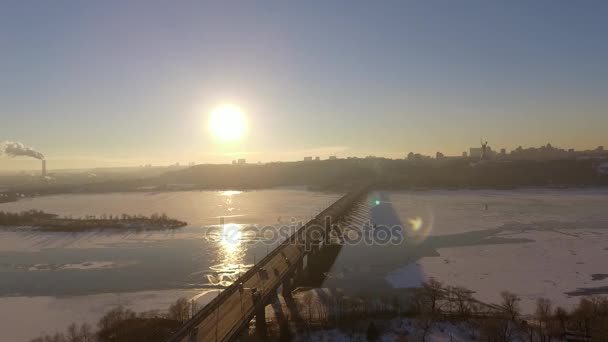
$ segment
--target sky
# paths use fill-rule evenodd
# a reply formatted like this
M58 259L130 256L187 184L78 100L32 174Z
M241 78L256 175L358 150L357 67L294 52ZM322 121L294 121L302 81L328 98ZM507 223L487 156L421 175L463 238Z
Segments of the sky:
M3 1L0 5L0 141L19 141L46 154L49 169L180 163L224 163L240 157L252 161L298 160L306 156L361 156L372 155L401 158L411 151L428 154L458 155L484 138L495 149L546 145L585 149L608 144L608 19L608 2L602 1L258 1ZM237 141L226 143L215 140L206 127L210 111L222 103L236 104L247 114L247 134ZM39 168L38 160L0 157L0 170Z

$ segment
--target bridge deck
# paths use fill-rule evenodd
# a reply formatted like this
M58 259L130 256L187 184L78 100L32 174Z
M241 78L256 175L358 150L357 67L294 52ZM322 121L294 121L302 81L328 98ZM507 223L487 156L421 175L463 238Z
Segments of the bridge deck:
M333 222L337 222L367 190L361 189L344 196L299 229L290 237L244 274L233 284L227 288L216 298L200 311L167 341L172 342L210 341L226 341L237 335L249 322L254 316L257 305L266 305L286 278L292 275L294 271L307 253L304 244L305 236L310 234L310 227L324 225L326 217L331 217ZM254 301L253 291L255 287L258 299Z

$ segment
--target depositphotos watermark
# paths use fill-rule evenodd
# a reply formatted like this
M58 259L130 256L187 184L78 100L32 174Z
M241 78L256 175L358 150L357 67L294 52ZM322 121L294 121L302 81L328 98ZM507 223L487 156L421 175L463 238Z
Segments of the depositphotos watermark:
M342 223L338 225L332 222L332 218L328 216L323 220L314 220L310 222L303 229L304 223L298 221L294 218L290 219L288 224L283 224L259 226L253 225L248 226L236 224L226 223L220 217L220 224L207 228L205 236L208 240L233 244L253 244L260 243L268 245L275 245L284 241L295 244L310 246L319 245L322 241L336 245L357 245L361 244L374 245L400 245L404 240L404 228L399 225L388 226L372 224L369 220L360 225L346 224ZM293 234L301 228L301 234Z

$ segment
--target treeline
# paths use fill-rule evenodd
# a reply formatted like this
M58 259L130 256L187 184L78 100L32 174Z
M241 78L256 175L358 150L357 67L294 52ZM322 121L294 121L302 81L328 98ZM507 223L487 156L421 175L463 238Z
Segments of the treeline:
M367 159L349 159L303 162L275 163L259 165L199 165L188 169L171 172L149 181L160 187L172 184L191 184L201 188L263 188L277 186L303 185L327 189L348 187L349 185L373 182L380 188L449 188L474 187L505 188L528 186L575 186L608 185L608 176L599 174L596 169L598 161L588 160L557 160L539 161L527 160L476 162L463 158L439 160L425 160L417 161L371 158Z
M537 186L579 186L608 185L608 176L599 174L596 169L596 162L589 160L560 160L538 161L519 160L515 161L493 161L481 163L474 163L465 159L453 159L455 160L414 162L406 161L394 161L385 164L383 174L377 181L377 186L385 188L457 188L470 187L493 188L507 188Z
M63 332L37 337L29 342L145 342L162 342L172 335L184 322L188 320L196 309L196 305L185 298L180 298L170 306L167 313L162 313L158 311L150 311L138 313L123 307L118 307L106 313L97 323L97 330L87 323L79 325L73 323Z
M330 190L344 190L358 184L374 184L377 188L389 189L434 188L507 188L537 186L585 186L608 185L608 175L598 172L599 160L590 159L586 160L567 159L557 160L492 160L481 163L472 158L453 158L410 160L377 158L350 158L346 159L298 162L282 162L262 164L226 165L204 164L180 170L167 172L159 176L134 179L106 180L101 182L23 187L11 190L30 195L62 193L96 193L130 191L157 191L187 189L215 190L234 189L238 190L259 189L283 186L306 186L313 189Z
M391 319L397 317L413 318L416 337L423 341L427 340L433 330L443 322L460 323L468 327L468 339L493 342L525 341L536 342L546 342L563 340L568 336L588 341L608 341L608 296L583 297L576 308L569 310L553 305L549 299L541 298L537 300L535 312L531 315L523 315L520 306L521 298L515 294L505 291L500 294L502 300L497 304L487 304L474 299L472 291L462 287L448 286L432 278L420 287L403 296L362 295L350 297L337 293L320 301L315 299L312 292L308 292L296 303L300 317L296 318L287 314L287 318L292 321L302 321L305 332L311 329L328 328L361 329L361 321L370 322L368 329L375 332L370 335L378 336L382 335L381 324L374 324L374 320Z
M165 214L153 214L149 216L124 214L118 215L88 215L76 218L71 217L60 217L57 215L38 210L30 210L17 213L0 211L0 226L8 227L23 226L30 226L38 229L50 231L79 231L102 228L117 229L141 229L146 230L175 229L187 225L187 223L176 219L170 218Z
M295 301L296 315L290 310L284 311L284 317L307 331L317 328L331 328L353 326L360 329L362 320L370 322L367 331L368 340L373 341L380 337L383 332L378 320L404 317L413 318L416 337L425 342L434 329L443 322L461 323L469 327L468 339L492 342L526 341L535 342L548 342L569 339L594 342L608 341L608 296L583 297L577 306L569 310L553 305L548 298L537 299L535 312L531 315L523 315L520 306L521 298L515 294L505 291L501 293L501 301L497 304L485 304L475 299L470 290L462 287L448 286L432 278L420 287L403 296L391 296L363 295L348 297L339 292L323 298L322 302L315 299L310 290ZM98 321L96 330L87 323L81 325L71 324L66 331L33 339L29 342L105 342L164 341L176 331L198 310L195 303L181 297L170 306L167 312L151 311L140 313L121 307L109 311ZM276 334L278 326L270 324L269 331Z
M58 217L58 215L46 213L46 212L38 210L29 210L16 213L0 211L0 225L6 226L7 225L26 225L32 222L37 221L41 221L54 219Z
M171 184L194 184L203 189L256 189L283 186L308 186L318 188L342 188L368 181L375 177L375 171L357 160L326 160L313 162L288 162L261 164L231 165L198 165L187 169L165 173L156 179L149 180L160 187L167 186Z

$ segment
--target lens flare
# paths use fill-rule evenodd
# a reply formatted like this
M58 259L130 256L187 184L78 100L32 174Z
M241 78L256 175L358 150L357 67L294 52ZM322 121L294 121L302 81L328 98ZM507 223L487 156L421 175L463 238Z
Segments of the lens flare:
M434 216L431 208L426 206L426 209L419 210L421 209L416 210L416 212L402 218L405 230L407 234L409 241L416 243L420 243L426 240L431 234L433 229L434 223Z
M408 218L408 223L409 223L412 230L415 231L419 231L423 226L423 219L420 217L417 217L413 218Z

